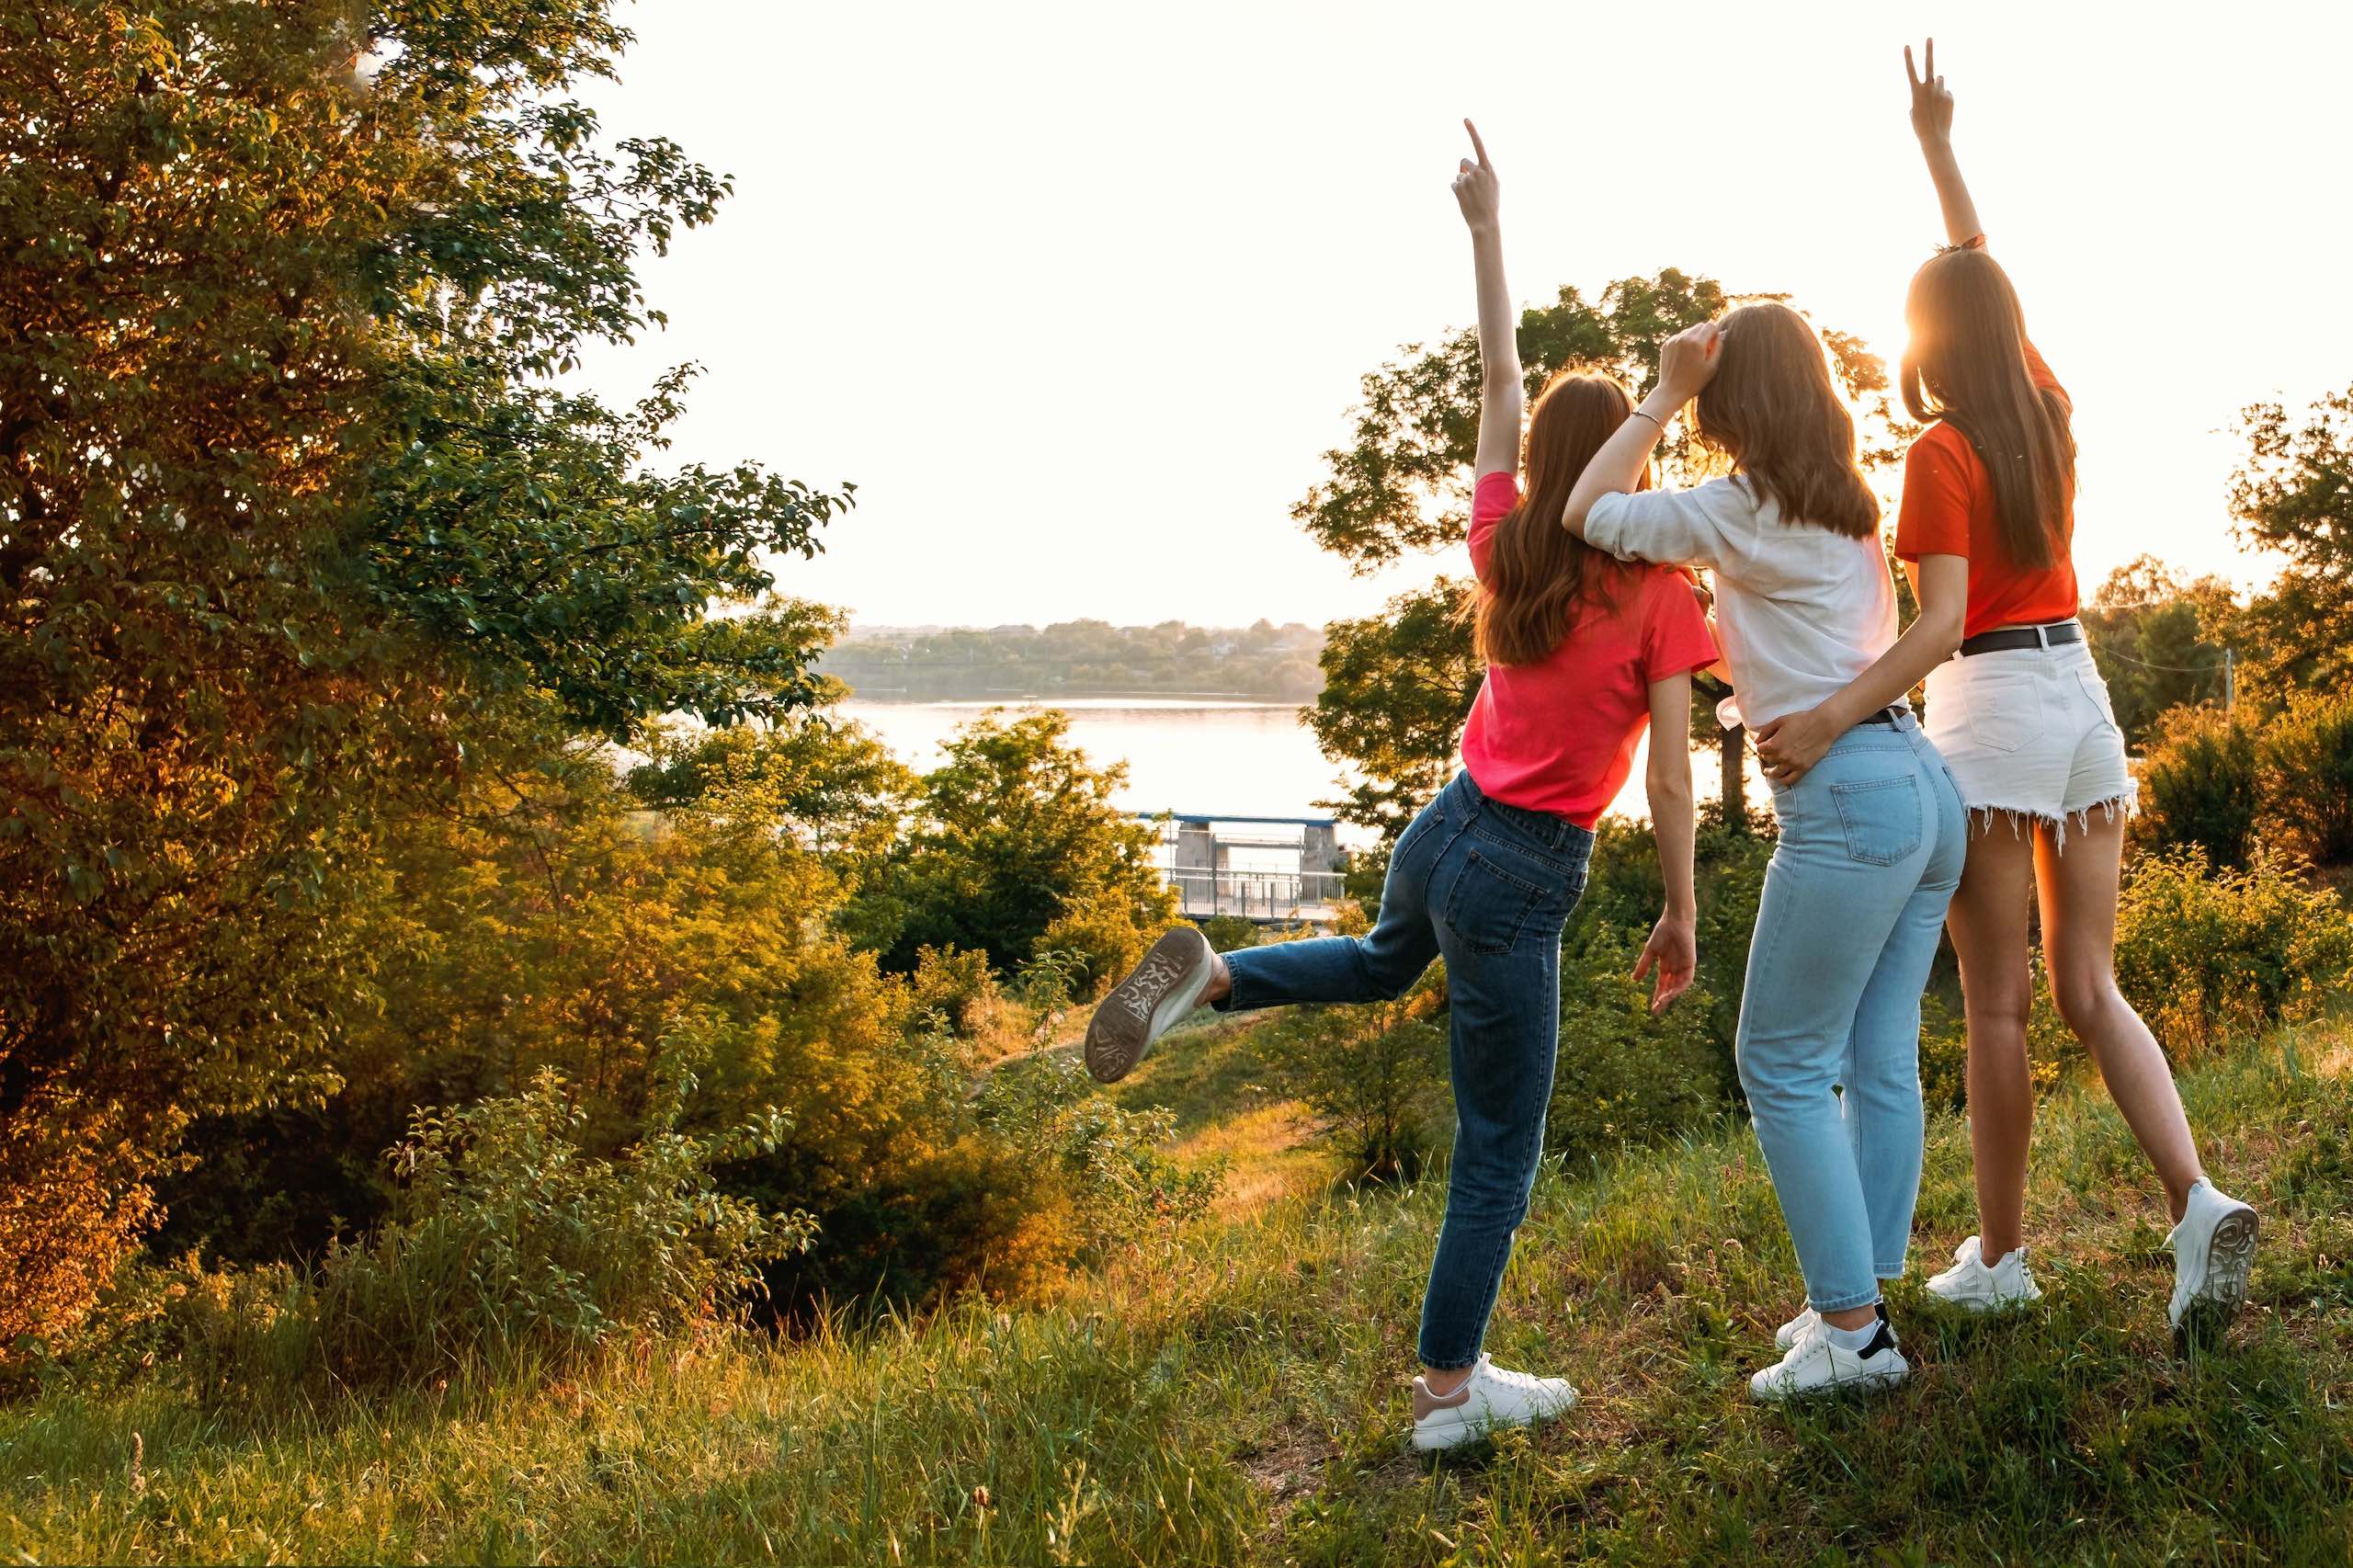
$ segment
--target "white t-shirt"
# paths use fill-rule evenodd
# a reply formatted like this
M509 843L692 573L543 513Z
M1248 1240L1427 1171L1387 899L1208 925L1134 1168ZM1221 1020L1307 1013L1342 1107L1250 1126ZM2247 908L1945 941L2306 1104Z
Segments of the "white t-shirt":
M1620 558L1706 566L1715 574L1718 635L1738 694L1718 705L1721 722L1756 726L1813 707L1843 688L1890 647L1898 634L1893 588L1879 539L1859 539L1782 520L1777 503L1760 498L1745 478L1719 478L1687 491L1657 490L1606 494L1589 509L1585 532L1589 543Z

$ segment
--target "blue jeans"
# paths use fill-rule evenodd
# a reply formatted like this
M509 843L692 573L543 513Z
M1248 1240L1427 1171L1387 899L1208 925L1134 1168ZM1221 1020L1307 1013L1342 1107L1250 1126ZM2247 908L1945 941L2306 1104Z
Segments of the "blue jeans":
M1894 727L1865 723L1846 733L1796 785L1773 788L1780 838L1768 865L1749 958L1736 1046L1740 1077L1814 1309L1833 1312L1878 1301L1880 1280L1902 1274L1922 1165L1923 1116L1917 1062L1921 997L1965 854L1965 816L1956 787L1939 756L1907 714Z
M1559 960L1562 930L1584 889L1593 835L1567 820L1489 801L1463 773L1421 812L1396 845L1382 892L1379 919L1368 936L1282 942L1226 954L1233 989L1220 1009L1238 1010L1290 1003L1354 1003L1398 998L1441 954L1447 961L1450 1015L1450 1071L1457 1116L1446 1213L1423 1306L1418 1357L1429 1368L1448 1370L1475 1364L1517 1228L1524 1216L1538 1165L1558 1045Z

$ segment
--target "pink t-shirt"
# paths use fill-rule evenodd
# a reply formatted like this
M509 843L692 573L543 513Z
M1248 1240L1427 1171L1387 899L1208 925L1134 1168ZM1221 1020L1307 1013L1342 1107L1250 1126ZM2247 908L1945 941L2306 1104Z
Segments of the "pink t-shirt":
M1543 661L1529 665L1490 665L1473 705L1461 744L1464 766L1484 795L1515 806L1558 815L1590 828L1616 796L1631 773L1633 749L1647 726L1649 684L1714 664L1719 653L1688 578L1665 566L1619 561L1597 550L1586 568L1609 599L1607 610L1581 610L1569 632ZM1474 573L1485 579L1495 526L1519 502L1516 476L1497 472L1481 478L1474 493L1469 543Z

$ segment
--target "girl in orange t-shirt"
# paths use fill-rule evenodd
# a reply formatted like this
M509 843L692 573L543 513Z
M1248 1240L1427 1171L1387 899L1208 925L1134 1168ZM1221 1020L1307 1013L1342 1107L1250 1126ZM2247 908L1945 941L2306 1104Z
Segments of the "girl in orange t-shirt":
M1953 101L1935 70L1932 41L1924 75L1911 68L1912 119L1942 205L1949 244L1915 275L1906 306L1912 338L1902 366L1903 395L1913 416L1931 425L1909 451L1894 549L1914 574L1920 619L1875 666L1814 710L1760 727L1756 741L1770 778L1800 777L1856 717L1897 699L1926 676L1928 734L1950 769L1975 825L1947 925L1960 963L1968 1031L1968 1095L1981 1226L1928 1289L1962 1308L1982 1310L2029 1303L2040 1294L2026 1267L2022 1215L2033 1099L2027 1056L2032 894L2038 893L2052 994L2163 1181L2173 1217L2177 1278L2168 1316L2177 1332L2223 1322L2244 1301L2256 1230L2256 1211L2208 1183L2163 1051L2116 983L2112 959L2123 827L2136 792L2105 686L2085 643L2071 553L2075 459L2071 401L2027 338L2016 291L1989 252L1949 142Z

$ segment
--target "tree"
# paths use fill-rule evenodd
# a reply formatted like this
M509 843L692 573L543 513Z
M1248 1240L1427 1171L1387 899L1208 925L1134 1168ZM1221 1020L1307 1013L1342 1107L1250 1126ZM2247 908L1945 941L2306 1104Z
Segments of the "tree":
M625 338L658 322L635 285L634 256L709 218L726 184L657 139L598 149L594 119L564 96L579 75L607 74L628 38L600 0L494 9L391 0L360 12L336 0L244 6L172 0L131 11L40 0L0 14L0 207L11 237L0 271L0 1339L69 1324L152 1210L143 1195L192 1118L322 1103L337 1082L331 1047L381 956L356 940L348 905L374 882L382 836L461 799L493 731L524 710L615 737L674 708L714 722L788 715L813 699L813 623L767 598L771 552L803 553L848 499L739 469L656 473L642 466L677 411L683 371L625 414L540 384L591 338Z
M2144 555L2115 569L2082 610L2093 653L2109 689L2119 727L2130 747L2140 749L2154 737L2156 722L2167 710L2183 703L2221 702L2224 689L2224 647L2217 639L2238 612L2229 583L2211 575L2185 584L2155 558Z
M1098 768L1067 741L1069 719L1058 710L1014 716L993 712L963 727L947 745L944 764L927 775L894 860L853 918L882 951L885 969L911 973L923 948L983 949L996 967L1008 971L1029 960L1059 926L1085 949L1086 980L1099 985L1148 930L1175 917L1173 901L1152 865L1154 832L1112 802L1126 773L1122 764Z
M1416 344L1362 381L1352 446L1324 453L1326 473L1291 510L1315 541L1362 574L1461 542L1467 536L1481 377L1475 330L1459 329L1427 350ZM1334 809L1345 818L1394 833L1427 799L1449 767L1482 673L1458 610L1467 583L1441 578L1428 588L1398 596L1383 615L1327 627L1324 689L1311 721L1325 754L1363 775ZM1786 298L1777 295L1728 296L1715 280L1666 268L1653 278L1617 280L1593 302L1564 286L1552 303L1523 312L1517 337L1530 398L1557 369L1578 363L1611 371L1639 392L1655 379L1660 345L1676 332L1746 299ZM1894 462L1912 430L1892 412L1885 367L1857 336L1826 329L1822 335L1837 377L1858 406L1863 463L1872 468ZM1745 827L1745 733L1716 722L1714 682L1695 682L1693 736L1720 745L1726 823ZM1705 473L1708 460L1680 429L1665 451L1667 467L1688 482Z
M1308 721L1324 755L1351 763L1359 775L1342 801L1328 803L1348 821L1378 828L1386 838L1397 836L1445 780L1447 769L1483 673L1461 609L1464 581L1441 575L1432 585L1390 599L1382 615L1329 623L1321 659L1324 685Z
M2248 628L2264 641L2264 661L2292 684L2313 686L2342 682L2353 665L2353 386L2323 397L2293 419L2281 403L2258 403L2244 410L2241 427L2249 449L2232 483L2231 506L2240 542L2284 553L2288 565L2248 609Z

